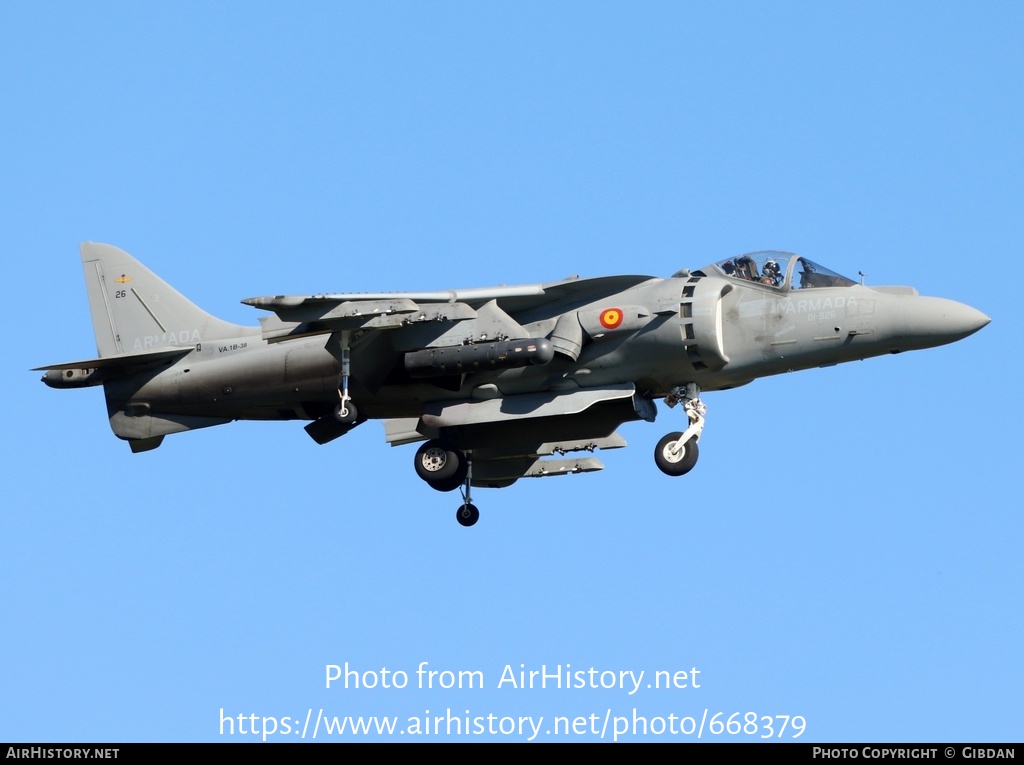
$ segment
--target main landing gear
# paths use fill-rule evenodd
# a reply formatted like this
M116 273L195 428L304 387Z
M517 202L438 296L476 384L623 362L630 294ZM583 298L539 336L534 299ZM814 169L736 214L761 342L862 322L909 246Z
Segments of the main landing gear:
M341 378L338 392L340 401L335 408L334 417L340 424L347 425L356 423L359 418L358 411L349 393L349 385L351 374L351 355L350 351L351 331L342 331L340 340L341 358Z
M689 383L684 386L677 386L671 390L664 400L670 408L681 402L688 419L689 425L686 431L670 433L660 440L655 450L655 462L660 470L669 476L678 476L686 474L695 466L699 455L698 444L704 425L704 416L707 407L699 399L700 389L695 383Z
M420 446L415 455L414 464L418 476L434 489L443 492L448 492L460 488L464 503L457 510L456 519L464 527L473 526L479 519L479 509L471 502L471 457L459 450L450 447L439 440L432 439Z

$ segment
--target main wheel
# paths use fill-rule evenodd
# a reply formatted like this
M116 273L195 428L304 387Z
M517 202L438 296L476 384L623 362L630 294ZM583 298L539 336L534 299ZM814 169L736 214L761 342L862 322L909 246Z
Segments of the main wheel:
M437 491L444 492L449 492L459 488L463 485L466 476L457 474L449 478L438 480L430 479L426 481L429 486Z
M681 432L668 434L660 440L655 450L655 461L659 469L666 474L672 476L679 476L688 473L696 464L699 454L697 442L694 438L689 439L680 450L675 451L679 440L682 436Z
M459 507L456 514L457 521L464 527L468 527L472 526L478 521L480 513L475 505L467 503Z
M449 449L440 441L433 439L426 442L417 450L414 461L414 467L419 477L430 484L447 485L449 479L454 479L458 476L457 486L465 477L468 467L464 456L457 450Z

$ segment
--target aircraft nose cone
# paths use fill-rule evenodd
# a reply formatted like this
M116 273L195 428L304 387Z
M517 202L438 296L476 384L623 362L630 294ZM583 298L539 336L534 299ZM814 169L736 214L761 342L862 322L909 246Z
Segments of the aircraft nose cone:
M987 315L968 305L944 298L918 297L908 309L906 315L906 330L909 337L918 339L928 347L955 342L976 332L988 324L991 320Z

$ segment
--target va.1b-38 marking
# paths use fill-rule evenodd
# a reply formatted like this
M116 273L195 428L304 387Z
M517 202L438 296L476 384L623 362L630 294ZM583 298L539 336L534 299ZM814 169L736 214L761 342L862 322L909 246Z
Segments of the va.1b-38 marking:
M310 420L304 429L320 445L339 437L368 419L381 419L391 446L423 441L413 460L417 474L437 491L462 490L457 521L471 527L480 515L470 498L471 487L505 487L522 478L602 470L592 451L626 446L615 429L628 420L655 420L658 399L685 412L682 429L662 437L655 450L656 466L669 475L684 475L695 466L706 411L700 393L740 386L760 377L954 342L982 329L990 319L972 307L946 299L919 296L912 287L866 287L802 257L782 252L752 253L666 278L624 275L517 286L431 292L327 294L257 297L242 302L269 312L255 328L228 323L205 313L124 251L105 244L84 243L81 250L99 358L44 367L43 382L58 389L103 385L112 430L138 453L158 447L166 435L239 420Z

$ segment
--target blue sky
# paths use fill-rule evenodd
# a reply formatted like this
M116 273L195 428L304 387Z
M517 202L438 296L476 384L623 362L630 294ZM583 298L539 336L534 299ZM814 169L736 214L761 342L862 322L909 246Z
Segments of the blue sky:
M1024 100L1024 11L1018 3L558 3L253 3L5 3L0 10L2 210L8 242L8 340L0 572L0 741L214 741L252 739L221 734L220 714L263 717L443 715L546 718L537 740L598 740L594 734L547 734L555 717L803 716L803 741L1020 741L1024 630L1018 373ZM994 319L982 332L953 346L768 379L705 397L709 412L698 468L680 480L662 476L652 463L655 442L679 424L678 410L622 428L630 448L603 455L606 471L477 492L483 520L469 531L454 523L455 498L428 490L411 470L412 447L390 449L377 422L319 448L294 423L236 424L167 438L160 450L135 456L110 433L100 390L50 391L29 368L92 356L94 347L77 247L82 240L110 242L132 253L205 309L228 320L255 325L258 313L237 301L261 294L441 289L622 273L670 274L750 250L787 248L870 284L903 284L974 305ZM699 689L499 689L504 667L641 672L700 669ZM409 672L406 689L325 688L325 666ZM480 671L483 689L414 689L421 661L434 670ZM525 740L528 735L483 732L453 740ZM646 740L693 740L649 731Z

